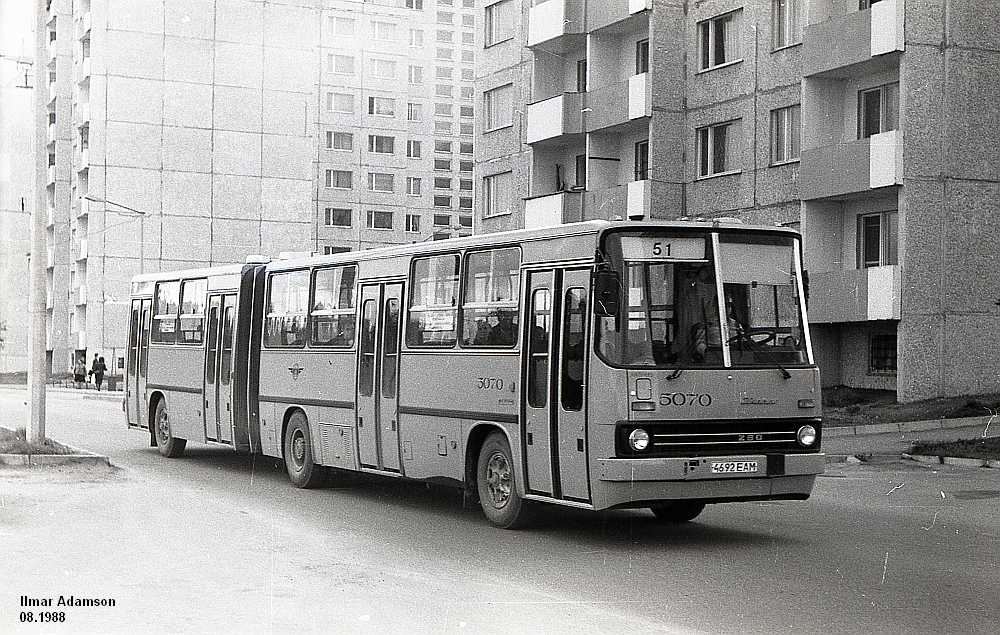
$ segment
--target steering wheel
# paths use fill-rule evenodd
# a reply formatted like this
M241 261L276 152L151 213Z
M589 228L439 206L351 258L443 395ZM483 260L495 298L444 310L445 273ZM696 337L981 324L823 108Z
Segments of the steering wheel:
M752 333L742 329L738 329L737 334L729 338L726 345L730 345L741 340L747 340L755 345L764 345L775 340L778 335L777 331L772 329L753 329ZM754 335L766 334L766 338L758 340L754 338Z

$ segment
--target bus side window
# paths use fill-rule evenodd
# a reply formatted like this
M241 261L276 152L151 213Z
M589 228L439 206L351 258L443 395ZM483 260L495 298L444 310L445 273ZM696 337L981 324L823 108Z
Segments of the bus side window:
M518 248L504 248L486 251L467 253L465 260L465 279L462 309L462 347L513 347L517 342L520 254Z
M582 409L583 395L584 348L586 315L586 292L583 288L575 287L566 291L563 307L561 356L561 401L563 409L567 411L578 411Z
M179 305L179 281L157 282L153 311L151 340L156 343L175 343L177 334L177 320Z
M310 318L310 345L349 348L354 345L355 333L355 302L354 293L357 268L353 266L318 269L314 272L312 303Z
M201 344L203 340L203 333L207 285L207 279L184 280L181 287L181 296L178 337L176 342L187 344Z
M548 391L549 343L551 328L551 304L550 293L548 289L536 289L532 295L532 306L530 326L528 372L528 402L531 407L540 408L546 406Z
M133 308L131 314L129 349L127 353L128 364L127 365L127 372L129 376L135 376L137 364L137 345L139 338L139 308Z
M270 275L264 330L264 344L268 347L305 347L306 323L308 304L309 280L309 272L304 270Z
M459 267L459 256L454 253L422 258L415 258L412 265L410 285L409 315L406 333L407 345L411 347L426 347L451 348L455 346L457 335L457 327Z
M375 363L375 332L377 316L377 304L375 300L370 299L363 301L360 340L360 353L358 391L361 396L369 396L373 394Z

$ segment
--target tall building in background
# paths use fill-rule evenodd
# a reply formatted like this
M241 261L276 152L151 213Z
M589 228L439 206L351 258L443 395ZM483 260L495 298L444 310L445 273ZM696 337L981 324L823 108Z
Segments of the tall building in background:
M801 228L811 285L810 319L824 384L895 390L900 400L1000 391L1000 340L989 335L1000 326L1000 277L990 247L999 233L1000 131L994 105L1000 100L1000 38L996 35L1000 12L992 0L943 3L908 0L564 0L481 0L482 21L476 90L480 104L476 143L477 229L484 231L548 225L592 218L629 219L736 216L750 223L777 223Z
M228 0L185 2L170 0L40 0L37 15L37 199L48 215L48 285L50 369L65 373L75 356L101 354L117 372L123 361L129 279L136 273L241 262L250 254L276 255L287 251L328 253L472 233L473 62L475 13L473 0L288 1Z
M34 95L35 11L32 3L19 0L0 0L0 373L26 370L28 352L27 293L11 292L23 288L28 277L28 254L30 250L30 215L33 204L35 167L31 160L35 125Z

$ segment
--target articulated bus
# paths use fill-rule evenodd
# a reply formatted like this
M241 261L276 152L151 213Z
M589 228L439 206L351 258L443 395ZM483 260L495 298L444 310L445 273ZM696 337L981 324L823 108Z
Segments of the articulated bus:
M709 503L808 498L825 461L820 451L820 381L809 338L799 235L788 228L747 226L729 222L588 222L338 254L142 275L132 279L126 402L128 426L148 430L151 444L167 457L179 456L191 440L282 459L293 485L313 488L341 470L459 485L497 527L522 525L531 507L541 502L589 509L646 508L668 523L692 520Z

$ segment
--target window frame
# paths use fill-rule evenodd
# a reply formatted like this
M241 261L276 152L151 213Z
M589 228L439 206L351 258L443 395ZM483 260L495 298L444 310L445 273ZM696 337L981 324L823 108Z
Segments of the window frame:
M801 104L797 103L773 109L770 112L769 166L777 166L800 162L801 158ZM778 145L778 134L779 123L778 119L782 119L780 125L782 129L783 141L782 147L783 157L779 159L777 155ZM798 126L793 125L795 117L789 117L793 111L797 112ZM796 133L793 138L792 132Z
M708 179L723 176L738 174L742 172L742 168L737 167L726 170L713 171L715 156L715 130L724 127L730 127L734 124L740 124L740 132L742 137L742 117L729 120L696 128L695 133L695 160L696 180ZM702 175L702 156L707 151L702 149L701 135L704 130L708 130L708 143L707 154L709 158L708 171Z
M366 229L370 230L385 231L390 231L394 230L394 214L392 211L372 209L368 209L366 212ZM387 227L376 226L375 221L379 214L383 214L388 215L389 221L389 226Z
M348 207L324 207L324 227L353 227L353 209ZM344 212L347 211L348 221L346 224L333 222L337 212Z
M494 210L491 214L491 209L495 203L494 201L498 200L496 195L499 191L499 187L493 185L493 179L510 178L512 182L514 177L512 169L504 172L500 172L488 175L482 176L483 188L483 218L492 218L511 214L513 205L508 204L507 210L500 212ZM494 202L492 206L490 202Z
M451 250L415 256L410 259L407 281L409 288L407 296L404 332L403 340L407 349L442 350L453 350L458 349L461 331L459 320L459 312L462 296L462 279L463 255L461 251ZM424 305L414 305L415 295L419 288L415 278L415 269L419 261L452 256L457 259L455 270L456 280L456 297L452 309L454 318L453 323L454 340L449 344L440 345L415 343L415 338L411 337L411 319L413 312L413 307L417 306L420 313L427 310ZM430 305L435 307L440 305ZM437 309L442 311L446 309Z
M771 44L773 52L796 46L801 45L803 40L802 10L802 0L772 0L772 10L771 14L772 32ZM784 39L780 40L779 35L783 35Z
M178 310L176 332L176 344L180 346L199 347L203 346L205 342L206 323L208 308L208 277L201 277L199 278L188 278L180 280L178 300ZM204 288L201 295L202 309L200 314L184 314L184 295L186 287L191 283L203 283ZM184 330L182 327L182 321L186 318L194 318L199 317L201 321L200 335L200 339L196 341L185 341L180 337Z
M357 342L358 321L359 268L356 263L313 267L310 272L307 321L306 326L307 334L306 341L309 348L352 350ZM352 295L352 306L349 311L341 308L320 311L332 311L340 313L320 313L320 315L351 315L354 326L354 330L350 343L346 345L340 345L316 343L313 336L313 316L318 313L315 306L316 278L321 271L354 268L354 277Z
M635 41L635 58L634 75L644 74L649 72L649 37Z
M507 32L501 32L498 27L503 25L498 23L494 12L503 5L514 2L511 0L500 0L484 6L483 12L484 49L489 48L510 40L514 39L514 20L512 16Z
M899 80L859 90L857 101L857 128L858 140L867 139L875 135L898 130L900 122L899 115L900 98L899 91ZM866 136L866 118L864 97L868 94L879 92L879 131ZM895 87L895 108L893 127L887 129L888 123L887 115L889 111L887 98L890 87Z
M896 210L887 210L856 215L857 233L856 245L857 257L856 267L858 270L881 266L899 265L898 243L898 209ZM878 217L879 239L879 256L877 262L870 261L865 258L865 249L868 245L865 235L866 220Z
M871 376L896 376L898 372L898 332L892 332L885 328L873 327L868 331L868 370L867 374ZM892 338L893 343L891 347L885 346L880 346L876 339ZM876 359L891 360L891 363L885 364L886 368L879 368L876 364ZM888 355L890 350L895 354ZM881 356L876 356L877 351Z
M513 93L514 87L513 83L507 83L492 88L483 92L483 134L512 127L513 125L513 112L511 111L509 120L494 120L494 110L503 111L499 103L495 105L491 104L491 96L500 94L500 91L508 90Z
M266 286L264 296L263 319L260 344L262 349L272 350L301 349L307 348L307 342L309 338L309 329L311 273L309 267L302 267L294 269L271 271L266 274ZM296 345L280 344L276 345L268 343L268 320L273 315L298 315L293 313L269 313L274 276L289 275L306 271L306 303L303 327L304 336L300 344Z
M516 244L505 244L467 250L463 255L461 268L458 322L460 326L457 339L461 348L477 350L488 349L498 349L509 350L517 348L520 342L521 323L522 281L523 252L521 246ZM516 289L512 290L513 299L499 302L468 302L466 297L470 285L468 260L471 255L512 249L517 255L516 278ZM465 333L465 314L466 308L488 308L492 306L507 308L513 308L515 320L512 343L506 345L488 344L466 344L464 339Z
M740 42L743 9L741 7L706 19L698 22L696 31L697 35L697 52L698 74L740 63L745 59L741 40ZM715 60L716 50L717 24L730 19L736 22L736 36L735 43L737 47L736 56L720 63ZM707 62L704 48L706 43L704 34L707 29L708 49Z
M178 320L181 299L180 290L181 279L160 280L155 282L153 293L153 298L150 311L150 324L149 345L176 345L179 327ZM176 295L174 295L176 307L174 313L157 313L159 306L159 290L161 286L173 283L177 285ZM165 321L171 319L174 325L170 339L162 339L162 334L158 327L159 321ZM169 297L167 303L169 308Z

